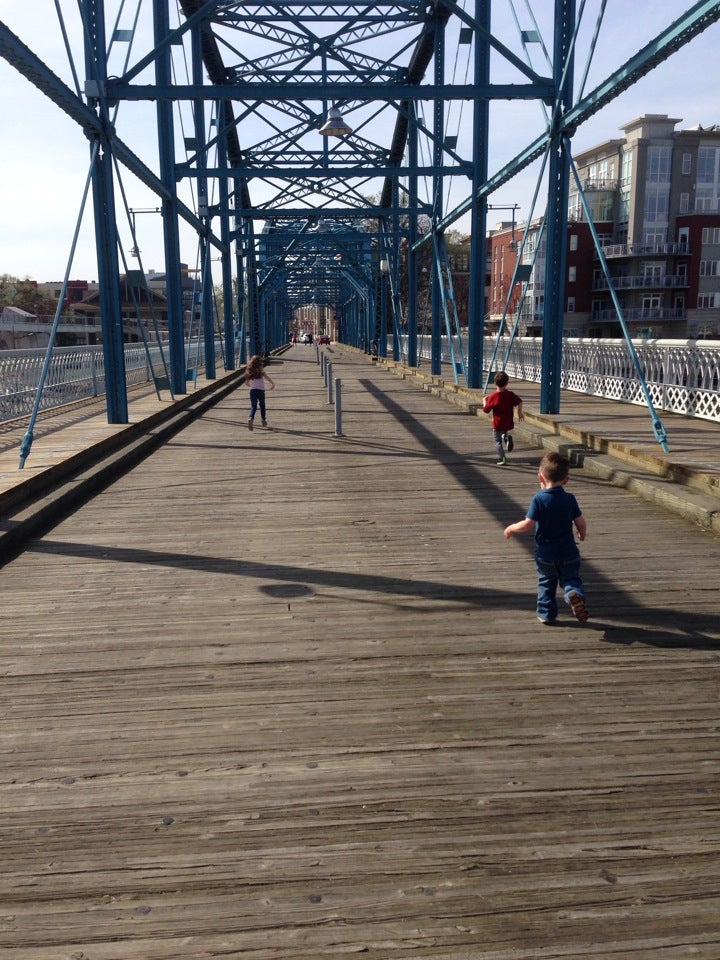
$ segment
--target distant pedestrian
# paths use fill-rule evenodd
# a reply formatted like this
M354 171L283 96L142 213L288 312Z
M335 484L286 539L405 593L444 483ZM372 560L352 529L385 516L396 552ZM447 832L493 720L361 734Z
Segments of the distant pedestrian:
M271 390L275 388L275 384L271 377L265 372L263 358L259 355L253 355L247 363L245 382L250 391L251 408L248 420L248 429L252 430L254 425L254 419L259 405L262 426L267 427L265 395L265 384L269 382Z
M517 415L519 420L524 420L522 401L519 396L507 388L509 381L508 374L502 371L495 374L494 381L496 390L485 398L483 408L484 413L492 413L492 427L497 456L497 465L504 466L507 462L505 451L511 452L515 446L511 432L514 428L514 411L517 407Z
M558 584L563 588L565 598L579 622L585 622L589 616L580 571L580 555L573 533L573 525L580 541L586 540L586 523L575 496L564 489L569 477L569 460L558 453L552 452L545 455L540 462L538 474L541 489L532 499L525 519L507 526L503 533L507 540L514 534L535 531L536 550L535 557L538 579L537 614L539 621L548 625L554 623L558 614L556 595Z

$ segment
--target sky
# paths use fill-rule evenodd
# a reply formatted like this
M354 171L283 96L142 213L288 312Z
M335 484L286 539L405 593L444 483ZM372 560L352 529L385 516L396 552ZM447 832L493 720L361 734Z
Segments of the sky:
M0 274L57 282L64 278L96 280L97 272L91 197L80 219L81 203L88 176L89 143L75 123L4 60L0 58L0 90L3 134L0 152ZM574 153L621 135L620 126L644 114L666 114L678 120L678 129L720 123L718 52L720 45L720 24L714 24L580 127L573 140ZM609 0L585 87L588 91L692 5L684 0L659 0L630 3L625 0ZM69 86L73 82L53 0L0 0L0 19ZM490 112L489 170L491 174L526 146L543 129L541 106L535 102L492 102ZM143 269L164 271L164 256L158 199L129 175L122 181L128 204L133 209ZM524 29L538 27L548 47L552 46L551 0L493 0L493 32L517 52L517 23ZM118 132L148 166L157 171L154 105L124 104L118 117ZM502 207L518 204L518 221L528 218L538 178L537 166L524 171L490 198L489 226L510 216ZM578 39L575 74L578 79L585 69L590 37L602 0L585 0L583 28ZM459 149L467 155L468 114L457 103L448 108L448 131L459 133ZM117 198L122 249L132 270L140 264L128 254L132 244L120 194ZM66 21L71 46L76 45L77 0L57 0ZM447 190L446 211L468 197L468 180L454 177ZM184 226L181 231L181 257L193 268L197 266L197 242ZM150 36L151 0L139 0L138 36ZM533 64L540 73L549 73L538 44L532 44ZM512 79L495 60L490 80ZM191 206L196 205L188 182L182 184L182 198ZM85 78L82 57L75 54L78 77ZM105 0L109 18L120 0ZM259 185L251 184L251 197L261 197ZM540 214L544 206L542 190L534 214ZM454 225L461 231L469 228L465 218ZM179 134L191 135L178 120Z

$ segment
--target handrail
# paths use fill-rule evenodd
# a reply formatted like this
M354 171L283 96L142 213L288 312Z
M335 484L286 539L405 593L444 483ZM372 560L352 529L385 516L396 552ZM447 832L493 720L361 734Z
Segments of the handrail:
M720 422L720 340L632 340L653 404L658 410ZM565 338L563 342L561 388L594 396L645 406L645 399L625 340ZM505 369L511 377L532 382L541 382L542 338L525 338L513 339ZM485 338L485 357L491 356L496 344L495 339ZM443 361L450 363L450 351L443 349ZM504 356L502 344L496 355Z
M99 396L105 393L105 373L102 346L90 346L56 348L53 353L39 408L43 412L76 401ZM32 410L46 354L46 349L0 350L0 422L30 415ZM138 343L125 345L126 382L128 386L153 381L153 368L162 369L160 347L150 345L150 361L144 344ZM221 346L219 340L216 344L216 359L221 358ZM200 366L204 366L204 351L201 343Z

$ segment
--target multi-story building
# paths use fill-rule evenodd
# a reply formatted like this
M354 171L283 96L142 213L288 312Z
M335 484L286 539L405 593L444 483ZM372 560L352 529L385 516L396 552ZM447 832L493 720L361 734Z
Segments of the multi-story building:
M618 307L633 337L663 338L720 338L720 126L675 129L680 120L663 115L645 115L621 127L625 137L609 140L573 157L584 200L573 177L569 193L565 322L567 336L617 337L622 333ZM528 287L520 309L518 332L532 336L541 333L545 267L542 222L531 223L521 255ZM507 228L491 233L492 277L512 278L514 252ZM490 326L497 326L506 302L501 296L503 284L491 282ZM588 210L600 242L602 257L598 253L588 222ZM516 284L511 294L518 303L523 284ZM515 245L526 229L522 224L515 229ZM513 308L506 319L515 322Z

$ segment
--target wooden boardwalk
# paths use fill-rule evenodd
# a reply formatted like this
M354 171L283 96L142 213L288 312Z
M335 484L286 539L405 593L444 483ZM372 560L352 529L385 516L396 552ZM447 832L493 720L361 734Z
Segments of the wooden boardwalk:
M495 467L488 421L464 415L350 351L332 346L333 374L343 379L343 438L338 438L313 348L295 346L271 366L278 388L267 396L271 430L246 430L247 392L240 388L1 569L0 956L5 960L315 960L358 955L373 960L718 960L720 956L720 539L579 470L570 481L590 527L582 555L592 620L580 626L566 613L554 629L536 622L532 538L504 541L503 525L522 517L536 486L537 450L518 445L508 468Z

